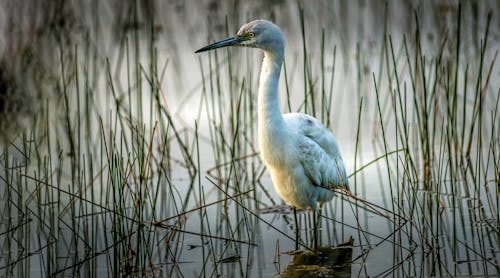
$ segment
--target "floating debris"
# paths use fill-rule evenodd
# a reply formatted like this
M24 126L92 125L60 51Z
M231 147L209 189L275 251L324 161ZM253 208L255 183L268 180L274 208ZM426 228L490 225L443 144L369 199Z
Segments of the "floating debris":
M348 241L335 247L326 246L324 247L319 247L316 252L305 250L299 250L290 252L286 254L293 255L293 261L281 275L288 278L295 277L351 277L352 245L353 247L354 240L351 236Z
M241 256L237 255L233 255L235 256L232 256L219 260L218 263L230 263L239 262L241 258Z

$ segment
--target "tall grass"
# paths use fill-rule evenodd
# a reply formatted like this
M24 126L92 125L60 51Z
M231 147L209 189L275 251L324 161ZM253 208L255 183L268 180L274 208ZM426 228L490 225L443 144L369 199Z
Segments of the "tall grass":
M51 79L35 79L37 88L53 88L53 95L44 93L40 111L29 127L3 146L0 156L0 272L2 276L198 276L267 276L282 272L298 260L285 252L297 248L309 251L316 240L329 247L348 241L356 233L353 251L347 258L350 273L362 276L423 276L498 275L499 185L499 91L496 74L496 50L491 46L493 14L489 14L483 30L478 30L478 52L467 53L462 39L469 8L456 6L456 28L439 37L434 45L427 40L422 25L423 14L417 7L410 24L416 28L402 37L392 36L387 23L391 14L385 5L385 27L381 37L368 46L362 40L352 49L341 48L349 43L335 41L335 31L324 27L316 30L307 6L293 7L297 16L297 46L290 42L283 71L284 111L299 111L314 115L334 131L342 146L355 199L340 194L323 209L318 239L313 233L311 216L306 211L299 213L300 242L294 242L293 216L290 209L276 195L258 153L256 125L256 93L260 66L255 49L221 49L196 58L196 67L188 69L191 75L199 75L199 82L190 93L196 106L189 110L195 120L188 122L171 103L178 95L170 90L176 77L170 75L178 57L163 58L158 32L160 19L155 11L158 3L129 1L121 9L132 21L119 36L115 54L104 55L98 37L90 30L79 40L58 40L54 49L55 69ZM237 27L227 17L220 33L234 34ZM92 24L101 27L97 15Z

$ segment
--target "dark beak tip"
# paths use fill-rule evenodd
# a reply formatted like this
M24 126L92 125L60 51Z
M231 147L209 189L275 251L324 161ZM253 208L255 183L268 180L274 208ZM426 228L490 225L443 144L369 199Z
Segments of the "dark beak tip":
M207 47L203 47L201 48L196 50L194 53L198 53L205 52L211 50L211 49Z
M194 51L196 52L193 53L198 53L203 52L207 50L206 47L201 47L203 48L200 48Z

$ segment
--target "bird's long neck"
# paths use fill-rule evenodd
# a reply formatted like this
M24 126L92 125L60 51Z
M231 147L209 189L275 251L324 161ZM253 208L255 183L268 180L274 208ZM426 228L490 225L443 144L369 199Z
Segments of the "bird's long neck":
M268 133L272 131L279 132L284 125L284 121L280 109L278 97L278 87L281 68L283 60L284 50L280 49L277 51L264 51L264 57L261 70L258 97L258 109L259 133Z

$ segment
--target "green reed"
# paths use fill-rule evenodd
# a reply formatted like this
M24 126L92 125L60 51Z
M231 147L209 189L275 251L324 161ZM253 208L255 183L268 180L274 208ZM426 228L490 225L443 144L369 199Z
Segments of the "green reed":
M91 277L112 276L252 276L280 272L291 259L283 251L293 250L293 217L274 193L270 180L258 156L256 95L260 67L254 50L232 49L218 50L196 58L200 82L191 95L200 101L194 112L195 122L185 124L170 104L177 95L166 89L165 83L176 82L175 77L166 75L176 57L160 60L162 49L156 38L157 20L152 2L145 6L135 3L123 4L129 16L138 22L144 21L144 29L139 25L120 35L115 58L99 50L98 37L88 31L79 42L58 42L55 76L47 81L57 96L43 98L40 112L30 128L1 149L0 200L0 274L7 276L26 276L38 273L45 276L71 275ZM315 239L330 246L346 241L351 234L357 233L352 261L354 270L367 276L449 276L498 273L497 255L489 249L498 245L499 164L499 89L494 81L496 53L491 53L490 15L483 30L478 30L478 51L467 57L461 42L466 14L458 7L455 29L439 38L435 51L429 51L419 12L414 13L415 32L396 39L385 27L383 37L375 43L377 51L369 51L363 42L358 42L351 52L337 47L334 31L324 27L314 30L304 8L297 9L300 31L298 56L288 55L283 70L284 111L306 112L316 116L341 139L354 138L354 154L342 152L346 162L352 160L350 180L353 194L387 209L381 212L363 202L338 195L335 200L324 206L319 239L312 234L312 219L307 212L299 213L300 249L309 249ZM225 35L234 34L233 25L242 24L226 19ZM269 252L276 255L277 270L269 270ZM355 76L339 67L339 59L355 70ZM355 125L350 134L340 134L341 125ZM336 88L347 82L355 92L344 92ZM374 256L384 253L389 263L378 263ZM297 71L304 82L292 82ZM268 248L269 236L276 245ZM348 122L340 117L349 113Z

